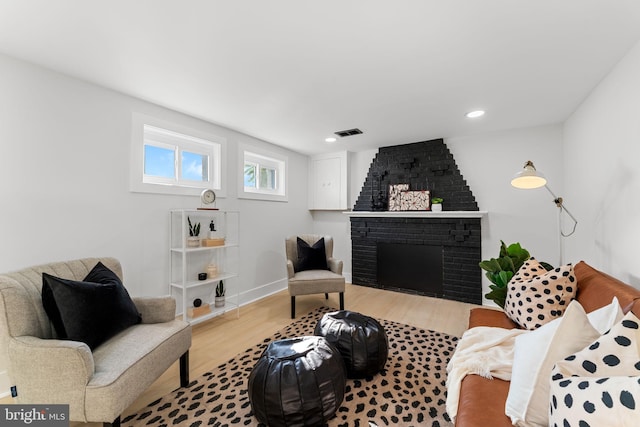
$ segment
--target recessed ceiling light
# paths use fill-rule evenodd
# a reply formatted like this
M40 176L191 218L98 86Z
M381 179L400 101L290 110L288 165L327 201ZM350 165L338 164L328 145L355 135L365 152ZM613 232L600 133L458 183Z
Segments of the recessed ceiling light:
M329 143L333 143L337 141L337 138L333 137L329 137L325 139L325 142Z
M466 113L465 116L468 118L477 118L483 116L485 113L485 111L481 110L477 110Z

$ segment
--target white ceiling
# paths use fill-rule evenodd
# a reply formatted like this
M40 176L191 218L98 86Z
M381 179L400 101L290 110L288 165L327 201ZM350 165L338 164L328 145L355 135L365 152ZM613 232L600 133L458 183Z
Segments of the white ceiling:
M640 38L640 0L225 0L0 0L0 52L252 135L269 142L307 154L347 149L352 151L437 138L562 122ZM330 145L323 140L334 132L357 127L365 134L341 139ZM478 107L488 112L482 119L469 120L463 114Z

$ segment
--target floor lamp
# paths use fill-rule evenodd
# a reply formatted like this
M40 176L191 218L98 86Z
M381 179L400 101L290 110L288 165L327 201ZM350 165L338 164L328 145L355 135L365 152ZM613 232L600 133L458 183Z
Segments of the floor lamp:
M563 265L563 238L571 236L575 232L577 225L577 221L568 209L564 206L562 197L556 196L552 190L546 185L547 181L543 174L537 171L534 165L531 161L527 161L524 166L523 170L517 173L511 181L511 186L522 189L536 189L544 186L553 197L553 201L558 208L558 228L559 258L560 265ZM562 228L562 215L563 211L572 219L573 223L572 229L569 233L565 233Z

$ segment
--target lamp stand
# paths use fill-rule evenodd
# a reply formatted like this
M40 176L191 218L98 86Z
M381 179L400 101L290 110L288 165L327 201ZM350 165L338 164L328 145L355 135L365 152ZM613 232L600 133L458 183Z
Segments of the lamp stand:
M576 231L577 221L568 209L564 206L563 202L563 198L556 196L552 190L545 184L544 186L554 199L552 200L558 208L558 235L559 257L559 266L563 265L563 261L564 247L563 237L569 237ZM574 223L572 231L567 234L565 234L562 228L562 215L563 211L572 219Z

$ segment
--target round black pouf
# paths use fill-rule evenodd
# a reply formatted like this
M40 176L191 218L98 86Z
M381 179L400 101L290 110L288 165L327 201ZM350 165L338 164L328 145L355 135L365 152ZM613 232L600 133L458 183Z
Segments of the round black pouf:
M324 315L316 325L315 334L324 337L339 350L343 358L347 371L347 378L362 378L374 375L384 368L388 355L388 339L382 325L373 318L352 311L336 311Z
M250 403L254 414L259 421L271 427L284 426L320 426L333 417L343 400L345 389L345 367L339 352L322 337L311 336L280 340L270 343L250 373L248 387Z

